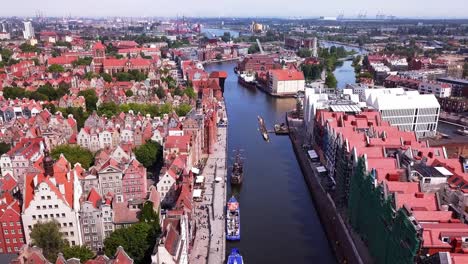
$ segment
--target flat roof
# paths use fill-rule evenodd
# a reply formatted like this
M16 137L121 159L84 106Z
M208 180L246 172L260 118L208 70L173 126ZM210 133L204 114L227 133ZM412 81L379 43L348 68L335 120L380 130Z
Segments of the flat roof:
M361 108L358 106L354 104L350 104L346 105L330 105L331 110L334 112L348 112L357 113L361 112Z

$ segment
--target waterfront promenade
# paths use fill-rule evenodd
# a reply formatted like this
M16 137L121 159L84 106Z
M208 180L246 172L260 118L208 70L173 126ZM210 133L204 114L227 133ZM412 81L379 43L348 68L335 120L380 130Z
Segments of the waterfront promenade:
M194 212L197 229L193 247L190 254L190 263L205 264L217 264L224 263L225 259L225 250L226 246L225 233L224 209L226 201L227 167L226 169L227 127L218 127L218 139L214 147L214 153L209 155L205 166L201 173L205 178L205 189L202 202L195 202L195 208ZM224 105L222 111L225 111Z

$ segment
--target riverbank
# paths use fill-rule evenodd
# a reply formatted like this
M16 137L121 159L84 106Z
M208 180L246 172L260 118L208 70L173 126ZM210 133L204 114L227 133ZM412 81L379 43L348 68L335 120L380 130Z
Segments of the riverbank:
M304 143L305 133L303 129L303 120L291 119L286 114L286 121L290 131L289 135L292 145L306 182L314 201L319 217L327 235L331 248L332 248L339 263L351 263L356 264L373 263L366 247L360 243L355 244L355 240L359 240L348 228L336 207L332 199L320 184L320 179L315 166L309 159L305 151L302 147Z

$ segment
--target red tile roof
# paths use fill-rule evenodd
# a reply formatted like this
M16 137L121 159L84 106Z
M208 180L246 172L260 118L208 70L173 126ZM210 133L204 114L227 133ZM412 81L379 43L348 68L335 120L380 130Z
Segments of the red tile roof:
M278 70L270 70L269 73L274 76L275 76L278 81L283 81L300 80L304 80L304 75L302 71L291 70L285 69L280 69Z

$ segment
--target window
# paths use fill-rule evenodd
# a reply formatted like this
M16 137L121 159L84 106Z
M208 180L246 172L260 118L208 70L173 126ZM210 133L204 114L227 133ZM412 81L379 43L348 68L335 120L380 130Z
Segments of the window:
M14 222L10 222L10 226L14 226Z
M18 234L22 234L22 230L20 229L18 229Z
M74 232L72 230L70 233L71 236L74 236Z
M98 241L98 237L97 236L93 236L93 241Z
M7 249L8 252L11 252L11 248L9 246Z
M36 216L34 215L32 216L33 220L36 220Z
M18 251L18 249L15 245L14 250L17 251Z
M97 231L97 230L94 226L92 229L93 234L94 233L98 232Z
M19 226L21 225L21 222L17 221L19 222L16 222L16 225Z
M36 206L36 209L39 210L40 210L40 206Z
M8 230L4 230L4 234L8 234Z
M73 225L73 223L71 222L69 222L69 226L72 227Z
M16 233L14 229L12 231L11 229L11 234L15 234Z
M74 247L75 243L76 245L75 241L71 241L71 243Z
M63 223L63 226L66 227L67 227L67 223Z
M16 238L13 238L13 243L17 243L17 242Z
M89 236L85 236L85 241L90 241L90 237Z
M22 238L21 238L18 240L22 243L24 243L24 239Z
M62 213L62 217L65 217L65 213Z
M49 205L48 208L51 209L52 209L52 205Z
M47 196L47 199L50 200L51 198L51 196Z
M42 209L46 209L47 207L48 206L44 205L43 204Z
M41 196L41 200L45 200L45 196Z
M59 205L54 205L54 209L55 207L57 210L58 206Z
M6 226L8 225L4 222L3 224L2 222L2 226Z
M89 233L89 229L88 228L84 228L84 233Z
M10 241L7 237L5 240L6 243L10 243Z

